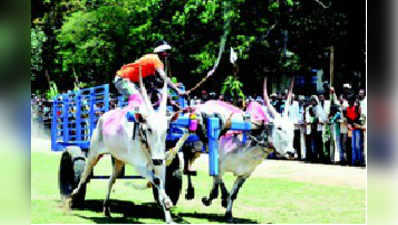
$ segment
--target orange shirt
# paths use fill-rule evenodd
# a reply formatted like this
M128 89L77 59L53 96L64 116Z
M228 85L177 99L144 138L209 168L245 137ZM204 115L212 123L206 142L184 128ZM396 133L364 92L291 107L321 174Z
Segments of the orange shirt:
M124 78L128 78L130 81L134 82L138 82L139 80L139 67L143 68L142 69L142 77L144 78L148 76L154 75L156 71L156 69L164 69L164 66L157 54L146 54L144 56L132 63L122 66L120 70L118 72L117 70L117 75Z

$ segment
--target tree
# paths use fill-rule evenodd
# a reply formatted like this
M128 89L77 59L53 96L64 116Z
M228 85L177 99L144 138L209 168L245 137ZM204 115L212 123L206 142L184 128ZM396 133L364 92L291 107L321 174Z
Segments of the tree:
M43 69L43 46L46 42L47 38L40 26L36 26L32 28L31 29L31 79L33 82Z
M53 81L64 84L59 89L72 89L75 83L83 82L91 86L110 82L117 70L124 64L130 63L142 55L152 51L153 43L161 39L167 40L173 47L172 57L170 61L172 76L183 82L188 89L201 80L210 69L221 59L215 75L200 87L205 89L220 90L228 74L231 74L232 68L223 49L233 48L238 52L240 73L235 78L243 83L242 91L249 94L261 92L261 82L264 76L278 77L282 74L309 74L312 68L328 70L329 64L328 47L334 45L336 50L336 79L342 79L341 73L348 69L364 73L364 34L364 25L361 14L357 12L363 10L363 3L359 8L354 4L332 1L270 0L265 1L247 0L208 0L204 1L192 0L183 1L177 0L98 0L94 1L80 0L56 0L42 2L35 6L35 18L31 22L41 26L47 39L41 53L43 62L41 71L35 72L36 80L33 86L37 88L47 88L38 81L48 72ZM347 53L342 50L351 49Z

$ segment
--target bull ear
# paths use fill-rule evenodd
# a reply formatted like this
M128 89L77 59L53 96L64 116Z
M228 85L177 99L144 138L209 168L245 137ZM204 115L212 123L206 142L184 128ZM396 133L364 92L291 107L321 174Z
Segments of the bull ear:
M136 113L135 116L136 121L140 123L145 123L146 121L141 113Z

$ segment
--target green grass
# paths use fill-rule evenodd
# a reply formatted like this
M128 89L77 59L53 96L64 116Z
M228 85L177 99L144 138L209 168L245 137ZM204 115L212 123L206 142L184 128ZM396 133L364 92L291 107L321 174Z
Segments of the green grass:
M365 223L365 189L353 189L346 187L320 185L273 178L252 178L244 184L233 207L233 214L237 223ZM84 210L66 210L59 196L57 177L60 155L46 153L32 152L31 157L31 223L38 223L164 223L162 211L155 205L151 190L136 190L131 187L131 182L144 182L140 180L118 180L114 186L111 196L111 208L112 218L105 218L102 212L102 202L106 193L107 180L93 180L88 184L85 208ZM185 177L184 181L184 190L177 205L173 210L173 217L176 222L183 223L224 223L223 217L225 209L221 207L221 201L217 198L210 207L203 206L200 200L202 196L208 195L211 185L211 179L207 174L207 168L203 168L193 180L195 187L195 199L190 201L184 199L185 189ZM109 174L111 165L109 160L103 159L95 168L96 173ZM233 181L233 176L226 176L226 183L230 187Z

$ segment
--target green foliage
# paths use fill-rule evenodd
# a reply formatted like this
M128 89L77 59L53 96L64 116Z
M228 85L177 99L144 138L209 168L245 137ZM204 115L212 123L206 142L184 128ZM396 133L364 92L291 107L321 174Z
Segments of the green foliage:
M244 101L245 97L245 96L242 89L243 87L243 83L235 76L229 75L231 76L226 77L226 78L223 83L220 94L226 95L226 94L230 96L234 99L236 100L237 97L239 97L243 99Z
M273 2L269 5L268 10L271 12L275 12L278 8L279 10L279 1L275 1Z
M99 79L104 80L105 76L109 74L114 74L114 64L123 53L127 54L127 52L117 52L125 46L128 50L128 43L125 37L128 37L128 14L124 8L117 6L102 6L96 10L87 12L79 11L71 14L66 20L57 36L59 61L62 67L62 71L71 74L74 69L77 71L78 75L84 79Z
M88 83L82 82L76 82L75 81L73 90L76 91L80 89L88 87Z
M197 67L193 72L198 74L211 68L216 60L216 51L217 47L215 43L213 42L211 42L204 46L201 52L196 54L192 54L191 57L192 58L198 62L199 62Z
M268 10L271 12L277 12L275 11L279 10L280 5L279 0L275 1L274 1L269 5ZM293 0L282 0L280 1L285 1L287 6L289 7L293 7L295 3L294 2ZM299 2L297 1L296 1L297 3Z
M286 0L287 5L290 7L292 7L294 4L293 0Z
M279 62L281 66L285 71L286 72L295 72L300 70L301 68L300 59L298 55L293 52L286 50L286 57L281 53L280 61Z
M51 81L50 82L50 86L49 90L46 91L45 96L48 100L50 100L57 96L59 94L57 86L55 82Z
M31 76L31 80L35 80L35 77L37 77L39 72L40 73L43 69L43 44L47 41L47 37L43 31L40 26L36 26L32 28L31 29Z
M249 57L249 51L252 44L256 39L256 37L255 36L241 35L237 35L232 38L231 43L234 43L234 50L235 48L238 54L238 58L243 60L247 60Z
M51 79L63 85L60 89L72 89L76 80L87 86L110 83L115 73L122 65L132 62L139 57L152 51L154 42L163 39L167 41L173 46L171 62L172 74L187 87L191 87L217 63L221 64L216 71L213 82L208 82L202 87L218 88L232 69L228 61L228 51L222 50L232 47L238 52L240 74L252 74L242 80L247 88L264 76L264 70L277 75L281 72L294 73L298 71L305 73L305 68L313 67L322 68L329 59L317 57L323 54L325 47L338 43L342 46L346 46L344 41L349 37L348 13L340 8L324 9L311 1L286 0L258 1L236 0L183 0L146 0L48 0L39 4L44 5L42 14L38 13L39 17L34 18L31 32L32 40L32 77L44 76L43 67L47 70ZM287 57L282 56L283 44L282 30L288 30ZM46 89L46 84L32 82L34 88ZM283 28L281 24L282 19L286 21ZM280 7L279 3L284 3L284 7ZM336 71L339 69L336 63Z

